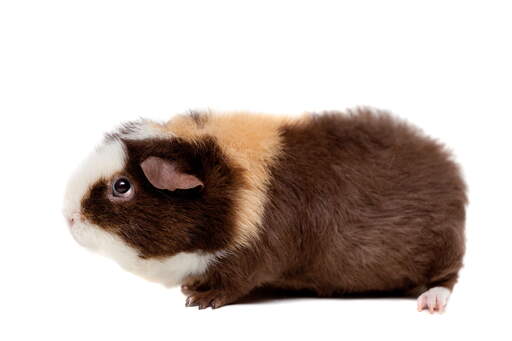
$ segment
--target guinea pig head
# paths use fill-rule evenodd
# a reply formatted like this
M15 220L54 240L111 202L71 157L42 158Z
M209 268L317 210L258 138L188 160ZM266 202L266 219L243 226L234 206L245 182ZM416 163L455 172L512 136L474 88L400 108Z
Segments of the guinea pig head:
M68 222L71 233L78 243L85 247L111 257L126 269L150 280L169 285L177 285L187 276L201 273L229 244L233 237L233 203L231 199L239 186L236 168L231 166L213 138L206 137L192 141L183 140L152 121L140 121L125 125L117 131L108 135L103 142L84 162L69 181L65 196L64 214Z

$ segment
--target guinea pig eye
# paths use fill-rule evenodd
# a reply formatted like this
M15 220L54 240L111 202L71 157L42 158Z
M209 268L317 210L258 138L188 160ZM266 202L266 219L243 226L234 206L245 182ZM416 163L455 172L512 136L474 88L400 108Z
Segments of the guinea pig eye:
M114 182L112 186L113 194L116 197L125 197L129 196L132 190L132 187L128 179L124 178L119 178Z

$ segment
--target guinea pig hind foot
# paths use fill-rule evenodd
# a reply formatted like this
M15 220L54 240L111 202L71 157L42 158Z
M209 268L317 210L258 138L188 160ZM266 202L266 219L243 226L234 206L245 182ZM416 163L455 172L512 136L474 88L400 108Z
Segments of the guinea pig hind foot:
M443 313L447 304L451 291L447 287L438 286L429 289L420 295L417 300L417 305L418 311L428 310L432 314L436 312L439 313Z

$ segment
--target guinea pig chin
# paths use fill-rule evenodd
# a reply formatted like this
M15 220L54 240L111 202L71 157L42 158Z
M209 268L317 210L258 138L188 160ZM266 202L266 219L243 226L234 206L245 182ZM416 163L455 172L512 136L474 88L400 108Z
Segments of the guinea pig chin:
M186 277L203 273L207 269L208 265L221 255L207 253L195 252L181 252L169 257L154 259L149 259L141 258L136 250L123 241L120 237L84 220L78 220L71 226L70 231L74 238L80 245L114 260L124 269L149 281L159 283L169 287L175 286L181 284Z

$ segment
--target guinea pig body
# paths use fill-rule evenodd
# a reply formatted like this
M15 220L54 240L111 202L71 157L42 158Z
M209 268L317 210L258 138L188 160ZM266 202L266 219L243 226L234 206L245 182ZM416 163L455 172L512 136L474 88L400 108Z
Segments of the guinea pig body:
M71 179L66 195L65 210L73 236L82 245L106 254L118 261L124 268L148 279L168 285L182 285L182 290L188 295L187 304L214 308L234 302L258 287L312 290L321 295L374 292L404 292L424 290L418 299L418 310L442 311L456 281L464 253L465 187L458 167L444 147L409 125L387 114L359 110L345 114L332 112L310 114L295 118L243 113L195 113L175 117L165 124L148 121L133 122L110 134Z

